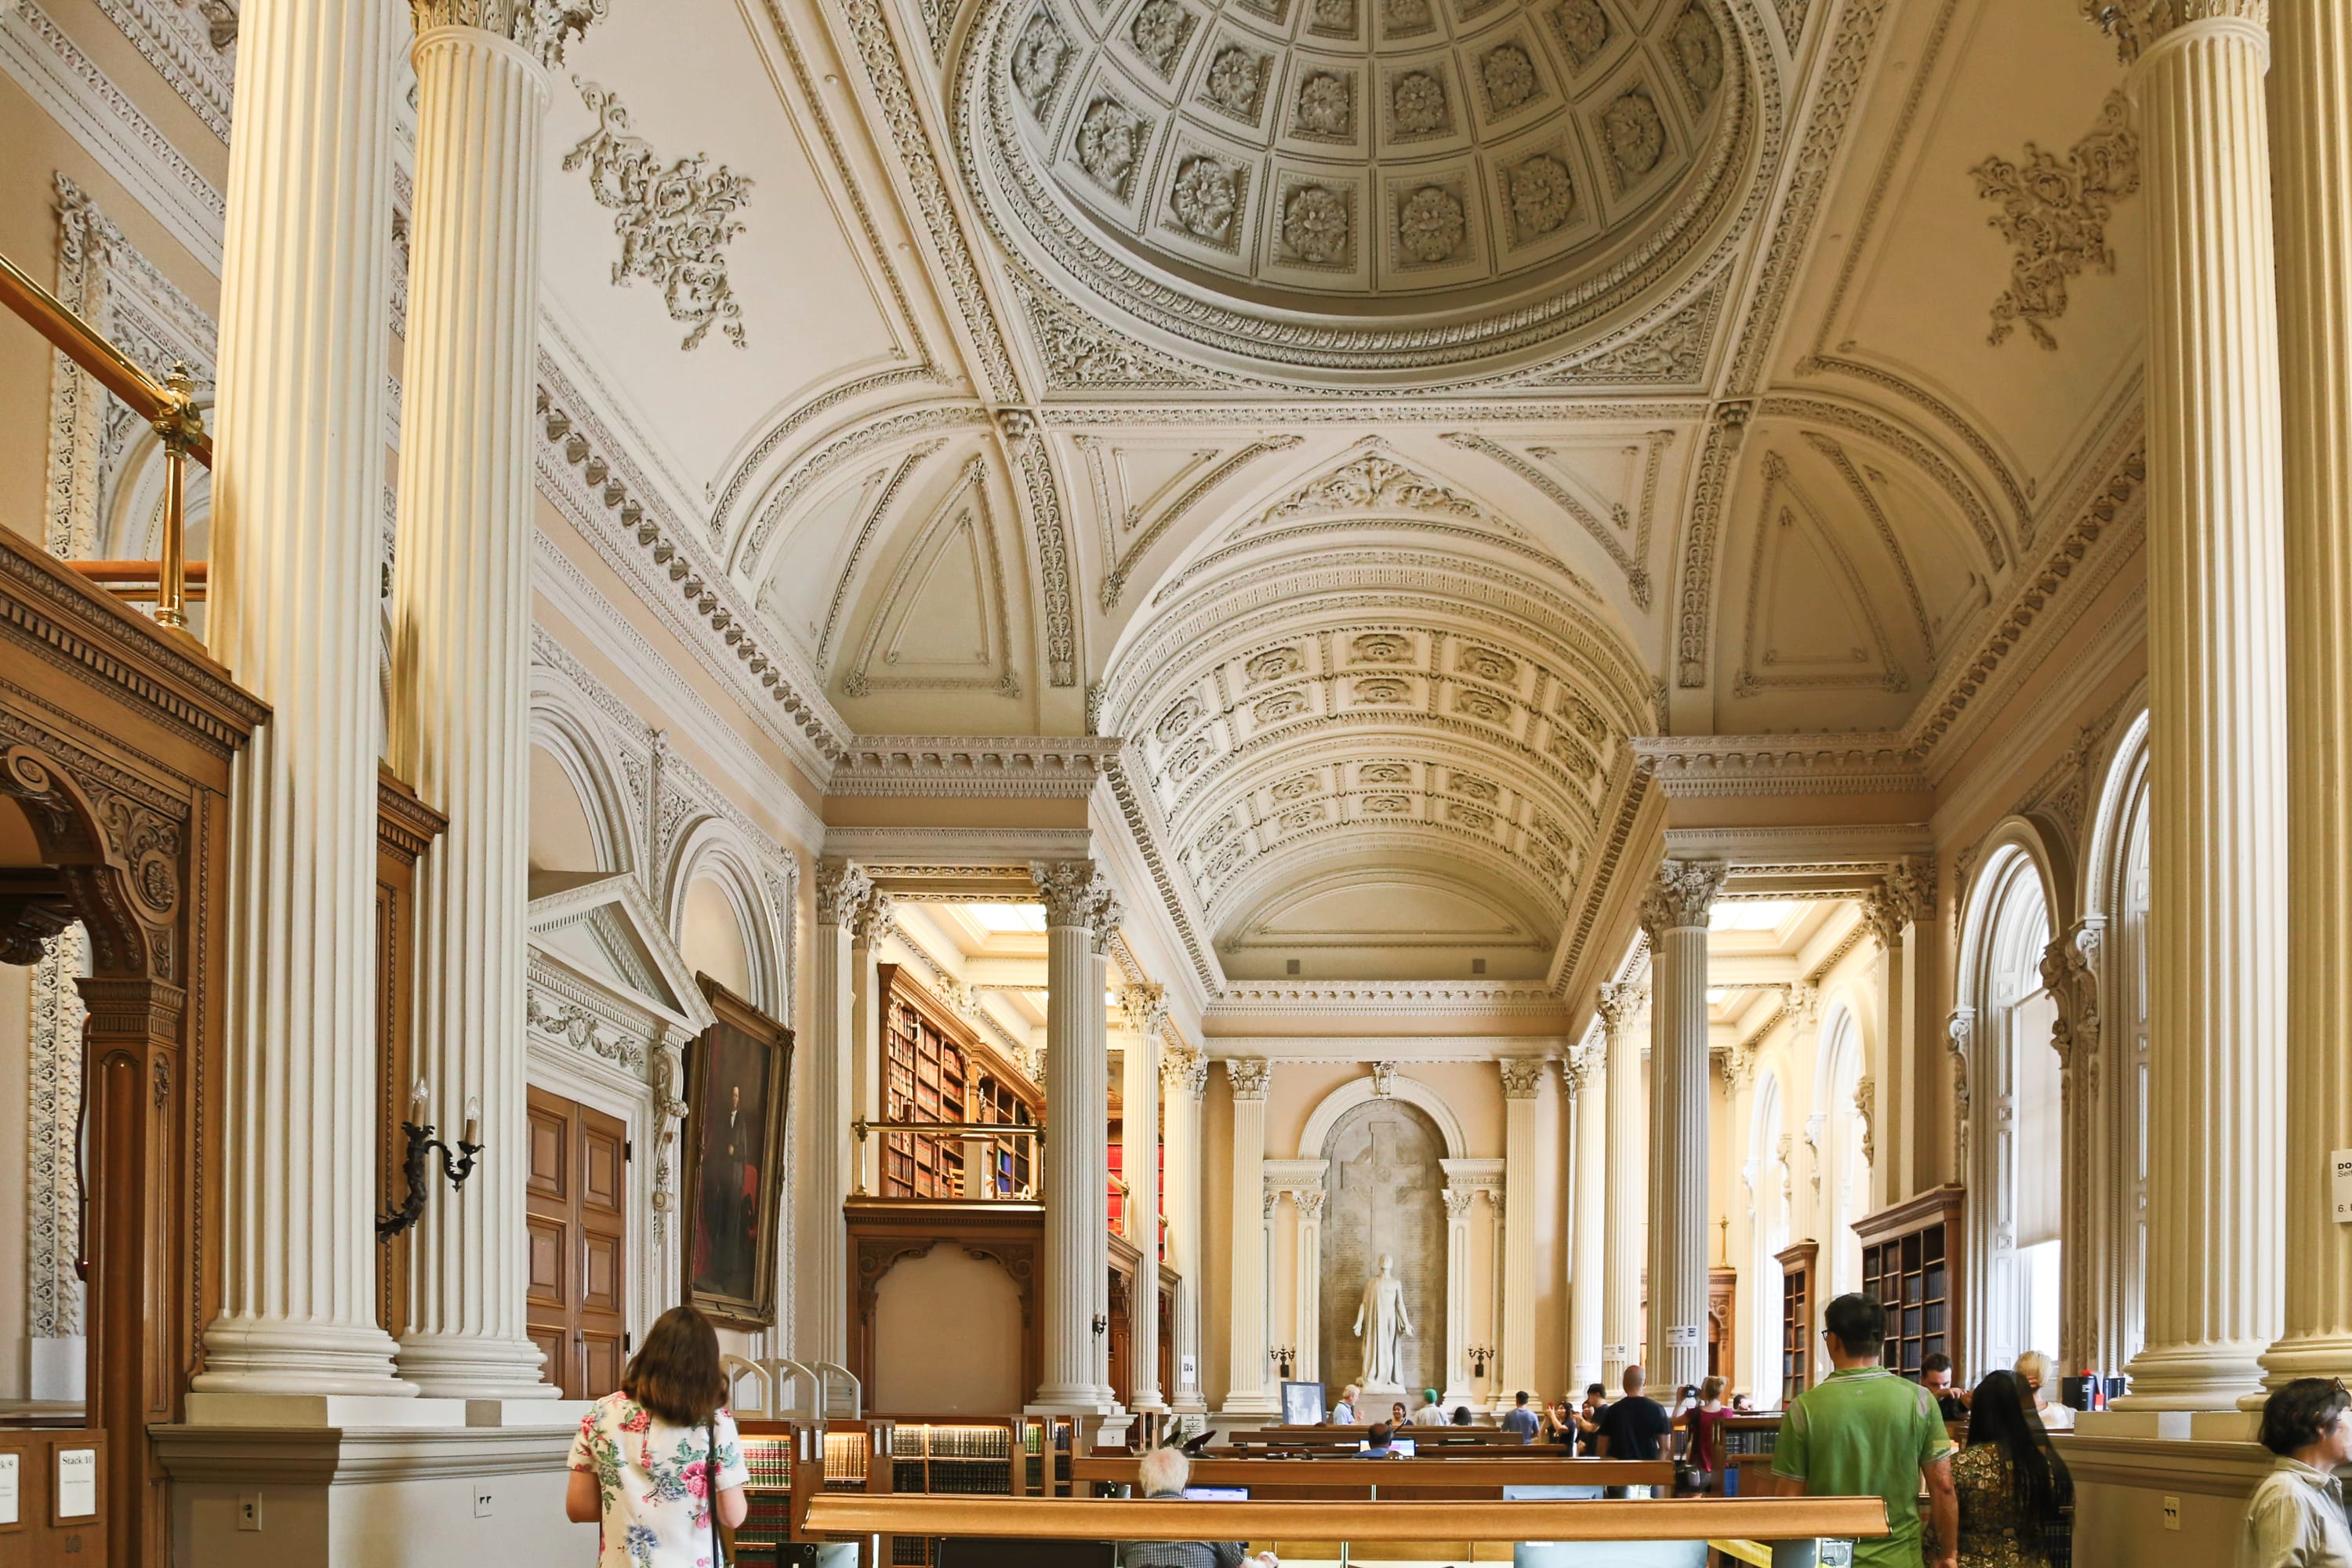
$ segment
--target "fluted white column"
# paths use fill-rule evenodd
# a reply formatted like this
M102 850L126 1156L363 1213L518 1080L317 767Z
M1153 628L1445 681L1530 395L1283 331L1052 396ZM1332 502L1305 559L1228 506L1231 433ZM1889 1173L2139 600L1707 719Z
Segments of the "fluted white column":
M1160 1032L1167 1012L1160 986L1131 984L1124 992L1123 1009L1130 1032L1123 1059L1122 1126L1122 1170L1129 1185L1129 1237L1144 1254L1131 1333L1134 1374L1133 1409L1156 1413L1167 1408L1159 1382L1158 1268L1160 1204L1159 1172L1160 1065Z
M1093 862L1081 860L1040 864L1032 868L1047 913L1048 972L1045 1142L1041 1194L1045 1215L1041 1276L1045 1367L1032 1411L1101 1413L1112 1406L1104 1358L1107 1335L1096 1326L1108 1306L1108 1079L1103 967L1096 953L1097 933L1116 920L1116 902Z
M1269 1347L1266 1341L1267 1294L1265 1223L1263 1210L1265 1102L1271 1068L1263 1058L1226 1058L1224 1063L1233 1095L1232 1173L1229 1358L1223 1417L1255 1417L1278 1414L1278 1400L1268 1395L1266 1372Z
M794 1232L795 1358L846 1364L848 1276L844 1205L855 1178L849 1049L852 1034L852 926L877 894L864 868L849 861L825 858L818 863L814 885L816 922L812 932L806 1040L796 1055L804 1076L799 1105L794 1109L801 1165Z
M1640 1361L1636 1341L1641 1325L1646 1174L1641 1157L1643 1127L1648 1111L1643 1097L1640 1037L1634 1021L1648 999L1641 985L1612 982L1600 987L1598 1008L1603 1024L1606 1168L1603 1223L1601 1378L1614 1397L1625 1367Z
M1725 875L1719 863L1665 859L1643 900L1643 921L1652 942L1654 979L1649 1166L1647 1365L1654 1380L1669 1388L1696 1382L1705 1374L1708 1278L1706 1237L1708 1184L1706 942L1709 910Z
M1163 1058L1161 1084L1166 1110L1165 1134L1170 1264L1178 1276L1174 1312L1176 1384L1171 1394L1171 1408L1182 1415L1205 1414L1206 1405L1200 1379L1202 1158L1201 1113L1207 1076L1207 1060L1195 1050Z
M1884 1007L1875 1052L1866 1068L1874 1094L1865 1115L1871 1125L1874 1156L1865 1213L1883 1208L1900 1196L1961 1175L1941 1165L1942 1152L1948 1148L1922 1129L1922 1088L1945 1037L1940 1030L1928 1037L1917 1026L1923 986L1919 971L1922 955L1935 945L1921 927L1934 919L1937 909L1933 862L1923 857L1904 857L1863 900L1863 916L1879 952L1874 979Z
M226 1124L242 1131L226 1145L221 1313L205 1331L206 1369L194 1385L205 1393L414 1394L393 1373L394 1342L375 1324L376 1119L373 957L381 489L391 233L391 123L398 13L381 0L247 0L239 17L240 123L268 131L236 138L231 153L221 296L209 635L213 651L272 711L234 763L222 1078Z
M1578 1399L1583 1388L1602 1376L1602 1218L1605 1181L1606 1117L1605 1071L1599 1052L1581 1046L1561 1061L1562 1085L1570 1105L1571 1136L1570 1201L1570 1307L1566 1354L1570 1398Z
M2147 360L2151 817L2148 938L2151 1142L2147 1343L2128 1368L2136 1408L2221 1409L2259 1389L2260 1358L2282 1326L2285 942L2284 596L2277 330L2262 0L2217 0L2196 19L2150 36L2182 7L2116 7L2107 20L2123 32L2141 125L2151 325Z
M2352 213L2344 194L2352 187L2352 0L2298 0L2273 8L2273 144L2279 251L2287 591L2288 819L2291 915L2287 936L2285 1243L2295 1264L2285 1280L2284 1334L2263 1359L2272 1386L2295 1377L2352 1375L2352 1228L2336 1223L2329 1189L2318 1179L2335 1150L2352 1146L2352 1062L2347 1062L2339 1031L2352 1004L2352 824L2345 816L2342 782L2352 771Z
M1519 1389L1539 1395L1535 1384L1535 1246L1536 1198L1538 1178L1535 1153L1538 1100L1545 1066L1540 1059L1522 1058L1498 1061L1506 1125L1500 1280L1500 1371L1494 1383L1498 1403Z
M845 1042L852 1115L870 1122L887 1120L882 1040L886 1022L877 969L879 948L891 931L895 911L891 896L877 889L849 911L845 922L850 942L849 1032ZM880 1194L886 1139L877 1135L866 1140L855 1149L854 1192L865 1195Z
M478 1104L486 1153L464 1193L429 1203L415 1231L410 1319L399 1358L402 1374L429 1394L489 1399L555 1395L524 1324L526 1079L524 1035L531 538L535 496L530 426L537 347L541 144L555 42L527 50L509 37L515 19L459 0L416 0L417 136L405 356L389 734L393 770L447 815L449 826L418 865L415 1062L446 1130L464 1108Z

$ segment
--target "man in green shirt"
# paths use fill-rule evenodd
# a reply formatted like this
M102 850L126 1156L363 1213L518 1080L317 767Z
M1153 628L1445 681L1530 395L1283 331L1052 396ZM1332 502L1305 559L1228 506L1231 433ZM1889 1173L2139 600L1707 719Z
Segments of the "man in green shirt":
M1878 1302L1857 1293L1832 1300L1825 1310L1823 1335L1834 1372L1792 1402L1784 1416L1772 1459L1775 1475L1801 1484L1809 1496L1878 1496L1885 1500L1891 1535L1856 1542L1854 1563L1864 1568L1957 1568L1958 1505L1950 1472L1951 1445L1932 1394L1879 1364L1886 1311ZM1924 1557L1917 1495L1924 1478L1933 1521L1933 1557Z

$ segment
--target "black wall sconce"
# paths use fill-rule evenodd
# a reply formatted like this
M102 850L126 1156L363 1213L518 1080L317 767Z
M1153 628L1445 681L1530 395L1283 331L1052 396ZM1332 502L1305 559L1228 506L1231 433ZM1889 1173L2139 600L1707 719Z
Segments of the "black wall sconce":
M1472 1364L1474 1377L1486 1377L1489 1365L1496 1360L1496 1351L1489 1347L1470 1347L1465 1351Z
M1271 1357L1284 1380L1290 1380L1297 1364L1297 1352L1293 1347L1279 1347L1271 1351Z
M401 1124L406 1141L402 1167L407 1193L398 1207L378 1217L375 1229L381 1244L415 1226L422 1213L430 1190L427 1163L430 1152L438 1151L442 1173L454 1191L461 1191L484 1147L479 1142L478 1100L467 1100L465 1134L455 1152L436 1137L436 1126L422 1121L426 1094L425 1084L418 1082L412 1099L412 1119Z
M1097 1313L1093 1318L1091 1323L1091 1331L1094 1335L1099 1337L1107 1333L1108 1319L1105 1314Z

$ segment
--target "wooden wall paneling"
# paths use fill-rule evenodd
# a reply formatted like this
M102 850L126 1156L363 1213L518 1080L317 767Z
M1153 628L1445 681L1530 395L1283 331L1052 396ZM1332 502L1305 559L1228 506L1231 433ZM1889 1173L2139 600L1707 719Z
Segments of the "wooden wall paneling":
M626 1325L625 1276L627 1146L625 1125L619 1119L583 1105L577 1108L575 1141L580 1161L575 1213L579 1284L575 1329L581 1359L583 1391L572 1397L597 1399L619 1387L631 1342Z
M844 1204L848 1251L848 1369L869 1389L874 1386L877 1363L876 1316L879 1282L899 1260L924 1255L941 1243L960 1246L971 1257L1002 1267L1015 1284L1022 1320L1021 1405L1033 1400L1042 1379L1043 1339L1036 1291L1044 1228L1043 1208L1037 1203L1005 1201L977 1203L854 1197Z
M527 1240L526 1332L547 1357L543 1375L570 1399L586 1381L575 1343L573 1260L576 1252L574 1172L575 1110L573 1102L532 1086L527 1092L526 1237Z

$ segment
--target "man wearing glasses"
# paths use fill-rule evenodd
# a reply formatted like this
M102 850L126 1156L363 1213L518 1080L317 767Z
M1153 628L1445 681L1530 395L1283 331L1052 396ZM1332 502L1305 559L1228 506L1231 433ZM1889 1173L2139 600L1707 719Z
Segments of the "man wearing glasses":
M1823 1335L1833 1373L1790 1404L1774 1451L1772 1471L1813 1496L1879 1496L1885 1502L1890 1535L1856 1542L1853 1563L1864 1568L1957 1568L1958 1505L1949 1466L1953 1448L1933 1394L1879 1364L1886 1312L1878 1302L1857 1293L1832 1300L1825 1310ZM1923 1555L1922 1525L1916 1499L1924 1478L1932 1520L1932 1556Z

